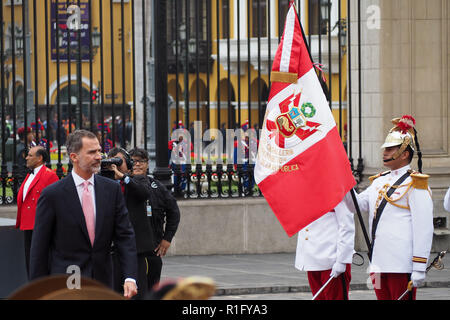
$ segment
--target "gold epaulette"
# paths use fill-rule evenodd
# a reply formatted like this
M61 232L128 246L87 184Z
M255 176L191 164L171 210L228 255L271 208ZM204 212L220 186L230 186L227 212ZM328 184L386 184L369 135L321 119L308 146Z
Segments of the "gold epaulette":
M381 173L380 173L376 175L372 176L369 177L370 182L373 183L374 180L380 177L388 174L389 172L390 174L390 171L386 171Z
M418 173L420 172L413 172L412 174L411 172L412 183L412 187L419 189L427 190L428 188L428 181L429 175Z

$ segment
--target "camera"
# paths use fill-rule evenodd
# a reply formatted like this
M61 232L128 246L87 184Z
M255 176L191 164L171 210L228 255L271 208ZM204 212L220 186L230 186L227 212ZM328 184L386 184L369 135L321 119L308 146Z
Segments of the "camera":
M101 166L102 168L106 167L109 168L109 166L113 164L119 167L123 162L123 160L122 159L118 157L113 157L115 158L110 158L102 159L101 162Z
M123 161L121 158L115 157L114 158L110 158L102 159L101 162L101 166L100 175L114 180L115 178L115 173L110 168L110 166L114 164L118 167L122 165Z

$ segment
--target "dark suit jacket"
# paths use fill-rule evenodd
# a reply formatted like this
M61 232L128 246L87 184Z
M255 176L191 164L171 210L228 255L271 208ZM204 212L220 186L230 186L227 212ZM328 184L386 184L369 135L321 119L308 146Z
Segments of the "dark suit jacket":
M134 232L130 222L119 183L96 174L94 183L96 207L96 224L94 246L90 242L83 212L72 175L70 175L46 188L42 193L37 205L36 220L32 241L30 261L30 279L34 279L52 274L65 274L69 266L74 265L79 266L82 276L90 277L112 287L112 260L110 255L112 241L116 247L124 277L137 279L137 256Z

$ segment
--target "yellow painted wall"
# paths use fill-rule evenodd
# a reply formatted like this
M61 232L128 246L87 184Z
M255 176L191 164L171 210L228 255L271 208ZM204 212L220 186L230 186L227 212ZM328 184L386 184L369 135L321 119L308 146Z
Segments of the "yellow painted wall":
M46 83L46 56L51 56L51 1L48 1L48 32L46 32L45 15L45 1L29 1L30 9L31 55L32 89L36 88L34 73L37 69L38 77L38 90L37 95L39 104L45 104L47 92ZM114 80L115 94L119 94L115 101L116 105L122 103L122 41L119 41L119 28L121 28L121 3L113 3L114 39L114 63L112 63L110 34L111 30L110 9L110 1L103 1L103 36L104 48L103 52L104 64L104 94L112 94L112 70L114 74ZM122 38L125 42L125 91L125 104L133 99L132 63L131 18L131 3L124 3L124 30ZM93 87L97 87L101 81L100 62L101 47L92 59ZM97 27L100 32L100 24L99 17L100 1L92 1L92 28ZM57 76L56 62L49 59L49 82L50 86L55 83ZM60 61L60 78L68 75L68 61ZM89 79L89 61L82 62L82 77ZM15 21L22 21L22 5L15 5ZM23 78L23 59L18 59L16 69L16 74ZM4 18L7 23L11 20L10 6L4 6ZM38 18L36 31L34 30L33 11L33 4L37 2L36 14ZM71 62L71 76L76 76L76 63ZM50 104L56 103L56 91L51 96ZM48 53L46 49L45 34L48 34ZM35 34L37 38L37 48L33 47ZM60 89L64 88L68 83L60 83ZM112 103L112 99L105 99L104 103ZM84 89L89 90L89 85L83 84ZM10 64L12 60L10 58L5 64ZM35 65L35 55L37 55L37 65ZM72 84L76 86L76 81L72 79ZM88 1L81 0L82 4Z
M241 102L246 104L241 110L241 123L248 119L248 109L247 105L249 92L254 92L251 87L249 90L247 69L245 68L240 78L236 75L231 74L230 79L237 100L238 84L239 80L241 84ZM332 78L332 101L339 101L339 80L341 83L341 96L344 103L346 100L347 84L347 55L342 55L342 75L340 81L339 75L334 74ZM209 91L210 101L215 103L217 100L217 92L218 84L227 79L229 73L220 65L219 77L217 70L217 63L215 60L210 70L210 87ZM212 14L211 28L212 42L212 54L217 54L217 44L216 40L217 36L216 5L216 1L212 1L212 6L211 10ZM228 121L227 110L222 110L227 108L227 90L221 90L221 119L220 123ZM338 130L342 130L339 127L340 119L344 126L347 121L347 110L343 109L339 118L339 110L333 110L333 114L338 125ZM217 110L211 108L209 128L218 128ZM179 101L184 101L183 93L185 86L183 73L178 75L179 93ZM169 74L169 92L174 98L175 90L175 82L176 76L173 74ZM258 110L251 109L251 125L257 122L258 116ZM250 79L250 84L258 78L258 70L251 68ZM189 74L188 88L192 88L192 84L197 80L196 74ZM346 18L347 10L347 5L345 1L341 1L342 16ZM189 118L190 122L196 120L196 111L191 108ZM173 107L170 111L171 123L176 120L176 111ZM184 123L183 104L179 105L179 117ZM233 21L234 10L233 9L234 1L231 1L230 21ZM261 74L261 78L269 87L268 75ZM206 73L201 73L198 78L206 84ZM191 102L193 96L196 98L195 90L190 89L190 98ZM278 6L274 3L271 3L271 10L278 10ZM257 97L253 93L250 99L257 104ZM308 24L306 21L305 31L308 35ZM327 83L329 85L329 75L326 73ZM238 119L238 114L236 111L236 123ZM278 25L278 17L275 25ZM233 29L229 33L233 35ZM221 52L221 56L226 53ZM221 18L219 18L221 26ZM282 33L283 30L278 30Z
M110 46L111 42L110 1L103 1L103 34L104 48L103 52L104 64L104 95L112 93L112 71L114 75L114 90L117 97L114 102L119 105L122 101L122 43L119 39L119 34L118 30L121 26L121 3L113 3L114 37L114 63L112 63ZM32 82L32 88L35 89L34 72L36 66L38 71L38 90L37 95L39 104L44 104L47 91L45 84L45 57L50 54L50 24L48 30L49 52L45 53L45 24L41 22L45 18L44 1L35 1L39 5L36 9L38 20L36 33L33 29L33 14L30 14L30 26L32 34L32 54L31 58ZM219 123L217 109L210 109L210 128L218 128L222 122L228 123L227 97L226 80L229 73L221 66L217 71L217 63L215 60L211 68L209 94L210 102L217 102L218 83L222 84L221 93L221 110ZM258 76L258 71L252 68L249 76L245 67L240 78L236 75L230 75L230 81L237 101L238 98L238 82L240 82L241 116L241 123L248 119L248 100L249 92L253 92L251 99L253 103L257 103L257 99L253 85ZM124 3L124 17L125 23L123 35L125 42L125 103L133 100L131 24L131 3ZM217 35L216 1L211 1L211 19L212 53L216 53L218 44L215 40ZM100 70L100 55L102 50L100 48L93 58L92 70L93 74L93 87L98 86L101 79ZM197 80L196 74L189 74L188 80L189 96L190 101L197 101L196 90L194 84ZM100 27L99 19L100 3L92 0L92 27ZM342 87L341 92L344 102L346 99L346 81L347 58L345 54L342 58ZM338 75L333 75L332 82L332 101L339 101ZM49 69L50 85L56 81L57 71L56 62L50 60ZM179 74L178 82L179 88L179 101L184 101L184 94L185 86L183 74ZM175 75L169 74L168 83L169 94L175 99ZM16 59L16 74L23 79L23 59ZM89 78L89 62L82 62L82 73L84 77ZM63 61L60 65L60 76L68 75L68 64ZM197 113L196 106L190 108L189 121L197 120ZM15 21L21 21L22 6L15 6ZM256 123L258 118L258 109L251 109L251 124ZM234 21L234 9L235 1L230 0L230 22ZM10 6L4 6L4 16L6 21L10 20ZM183 104L179 104L179 119L184 121ZM205 73L201 73L198 80L203 82L205 89L207 81ZM201 107L200 119L206 123L205 107ZM342 1L342 15L346 17L347 3ZM171 123L176 119L175 110L173 107L170 111ZM261 77L267 87L269 86L268 75L261 74ZM71 74L76 75L76 63L71 63ZM206 101L206 93L202 89L199 98ZM35 33L38 37L37 46L35 51L33 39ZM230 23L230 35L234 34L233 23ZM37 66L34 65L34 54L37 54L38 61ZM52 95L50 103L55 103L56 92ZM275 3L271 3L271 10L279 9ZM34 1L30 1L30 12L33 12ZM238 122L239 116L236 105L236 113L235 122ZM106 104L112 103L112 99L103 99ZM50 0L48 6L48 16L50 20ZM334 110L335 120L339 123L339 119ZM61 90L68 83L61 83ZM248 87L248 78L253 87ZM142 67L138 61L136 68ZM89 90L89 85L84 85L85 89ZM5 62L11 64L11 58ZM306 24L304 31L308 32ZM221 8L218 14L222 14Z

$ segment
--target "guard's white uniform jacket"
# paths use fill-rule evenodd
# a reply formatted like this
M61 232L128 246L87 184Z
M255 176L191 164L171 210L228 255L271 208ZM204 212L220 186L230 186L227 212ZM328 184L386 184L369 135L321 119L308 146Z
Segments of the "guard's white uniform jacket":
M450 188L449 188L446 193L444 200L444 207L446 211L450 212Z
M352 258L354 251L354 245L355 227L353 214L349 209L345 201L341 201L332 212L329 212L299 231L295 262L295 267L302 271L321 271L331 269L336 261L346 264L352 263Z
M412 183L413 179L409 176L391 196L393 203L387 202L377 225L370 272L397 273L410 273L414 271L425 271L431 248L433 236L433 204L430 190L425 180L425 187ZM365 191L357 195L358 201L361 211L369 211L369 238L372 233L372 225L377 202L381 203L383 197L381 192L384 188L386 193L396 181L410 169L409 165L376 178L373 182ZM408 208L400 208L391 203Z

